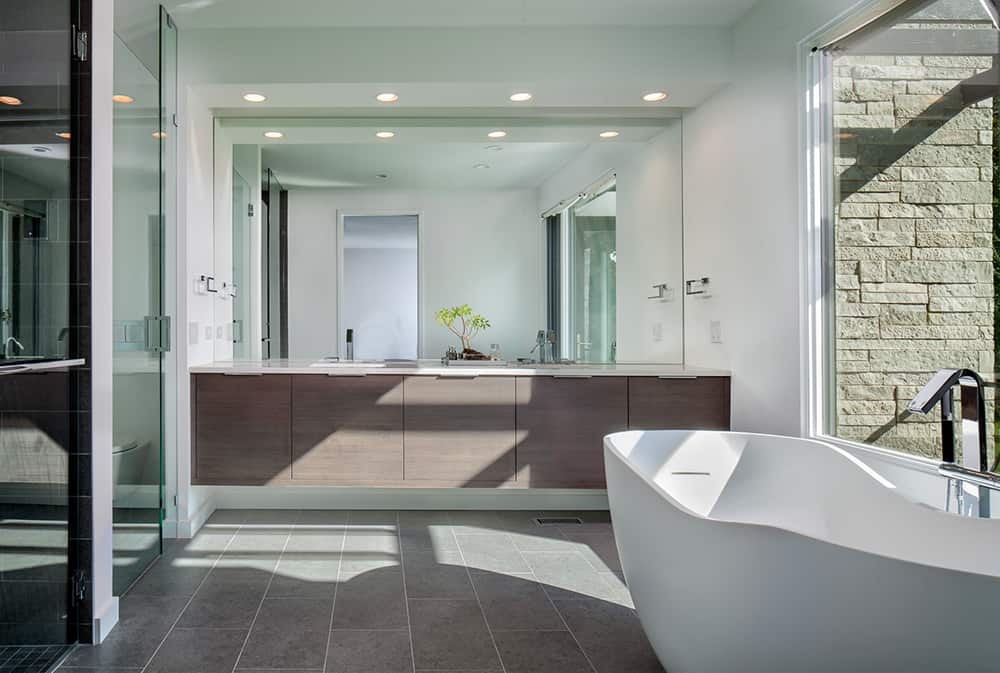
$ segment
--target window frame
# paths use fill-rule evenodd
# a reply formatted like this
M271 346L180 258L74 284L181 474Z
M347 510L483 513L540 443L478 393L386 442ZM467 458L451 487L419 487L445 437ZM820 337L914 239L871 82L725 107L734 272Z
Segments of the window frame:
M869 0L852 8L800 42L798 65L800 88L800 167L799 176L800 212L800 402L801 435L806 438L827 442L877 460L884 460L929 474L937 474L940 461L870 444L840 438L833 434L836 413L835 344L834 253L835 193L833 119L833 83L829 56L824 48L912 0Z

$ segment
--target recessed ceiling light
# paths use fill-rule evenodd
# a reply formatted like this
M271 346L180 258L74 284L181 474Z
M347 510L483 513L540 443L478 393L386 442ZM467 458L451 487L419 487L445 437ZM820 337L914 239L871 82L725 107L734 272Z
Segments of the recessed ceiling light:
M71 138L71 133L69 132L59 132L55 134L57 135L57 137L67 140Z
M473 168L478 169L488 169L491 167L487 164L483 163L478 163L473 166Z
M253 103L261 103L266 101L267 97L265 95L258 93L250 92L246 93L242 96L245 101Z
M518 92L511 95L510 98L511 101L520 103L523 102L530 102L533 98L533 94L526 92Z
M496 152L502 151L504 149L503 146L499 145L490 145L485 147L485 149L489 151Z
M267 131L263 134L266 138L273 139L278 139L282 138L284 134L279 131Z
M390 139L395 137L395 132L389 131L379 131L374 135L381 139Z
M655 91L643 95L643 100L646 102L659 102L667 99L668 95L665 91Z
M46 153L51 152L51 148L44 146L35 146L32 148L34 152L41 153Z
M159 139L165 138L167 134L163 131L158 130L152 133L152 137Z
M7 105L16 106L21 105L23 101L17 97L4 95L5 96L0 96L0 103Z
M497 139L506 137L508 132L501 130L495 130L488 133L488 137Z
M392 103L397 102L399 98L398 94L391 92L384 92L380 93L376 96L376 100L381 103Z
M599 136L606 139L615 138L621 134L617 131L613 130L608 130L600 133Z
M134 102L134 98L130 96L123 94L116 94L112 96L112 101L119 103L123 103L125 104Z

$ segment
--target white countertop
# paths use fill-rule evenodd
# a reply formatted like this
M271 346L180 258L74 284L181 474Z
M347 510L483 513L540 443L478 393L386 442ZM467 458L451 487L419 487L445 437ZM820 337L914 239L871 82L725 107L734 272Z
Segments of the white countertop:
M317 363L313 361L279 360L262 361L219 361L189 367L192 374L206 373L234 375L287 374L315 374L335 376L396 375L420 375L452 377L495 376L547 376L566 377L619 376L644 376L668 378L688 378L730 376L730 371L673 364L637 363L538 365L513 363L503 366L443 366L439 360L421 360L417 364L407 366L387 365L376 363Z

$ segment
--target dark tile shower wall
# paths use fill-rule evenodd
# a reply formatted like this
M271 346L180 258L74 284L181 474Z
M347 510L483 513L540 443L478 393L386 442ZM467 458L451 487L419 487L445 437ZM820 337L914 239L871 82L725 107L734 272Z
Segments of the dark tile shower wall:
M3 670L43 670L62 653L57 644L91 640L92 611L87 583L92 574L91 444L90 327L91 306L90 277L91 191L90 180L91 62L73 59L70 66L68 125L71 136L68 189L58 196L70 214L68 231L61 227L48 233L54 245L69 245L68 284L61 284L58 290L68 292L69 313L66 356L86 359L87 367L0 376L0 447L5 463L0 482L5 492L0 508L0 517L4 522L4 563L0 570L0 650ZM71 27L54 24L67 18L81 30L90 32L91 0L41 0L37 3L9 6L13 24L44 30L64 30L69 40ZM80 577L83 600L77 602L70 577ZM28 89L28 95L39 95L43 88ZM49 644L57 647L16 647Z
M93 607L91 590L93 522L92 517L92 461L91 310L92 306L91 277L91 234L92 230L91 205L91 103L93 62L89 56L86 60L74 59L72 65L73 100L71 165L73 225L71 265L72 293L70 304L70 352L72 357L85 359L86 365L73 369L69 379L70 396L74 406L69 412L71 442L69 455L70 465L70 491L72 517L70 521L70 566L82 581L76 609L70 613L75 623L70 625L69 641L92 642ZM92 0L73 0L73 15L79 29L92 36Z

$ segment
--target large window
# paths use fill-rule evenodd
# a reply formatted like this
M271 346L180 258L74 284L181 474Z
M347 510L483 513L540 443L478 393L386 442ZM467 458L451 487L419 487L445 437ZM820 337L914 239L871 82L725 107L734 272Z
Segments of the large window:
M833 230L828 232L830 324L828 361L833 369L828 431L836 436L929 457L940 457L940 416L908 416L905 405L937 368L970 367L994 381L1000 292L998 186L998 32L987 3L974 0L917 1L908 3L823 51L828 82L832 85ZM987 414L994 420L996 412L991 388Z

